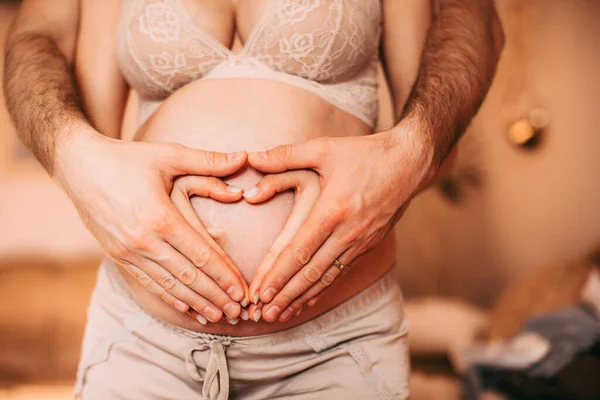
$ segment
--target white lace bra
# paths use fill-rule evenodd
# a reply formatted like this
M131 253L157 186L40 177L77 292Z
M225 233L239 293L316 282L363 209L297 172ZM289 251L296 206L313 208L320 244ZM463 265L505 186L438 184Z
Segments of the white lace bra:
M200 79L233 78L260 78L280 81L313 92L344 111L355 116L371 126L375 125L378 112L377 79L378 48L382 22L380 0L267 0L265 9L250 34L241 52L234 52L196 25L180 0L123 0L122 16L117 41L117 55L123 75L140 96L140 123L144 121L167 96L187 83Z

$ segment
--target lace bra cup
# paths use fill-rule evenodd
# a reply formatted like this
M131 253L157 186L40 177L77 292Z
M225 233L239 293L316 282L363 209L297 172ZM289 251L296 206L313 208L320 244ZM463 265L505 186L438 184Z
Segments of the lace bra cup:
M237 78L262 78L284 82L312 92L371 126L375 125L378 112L377 77L377 51L381 29L381 8L379 0L267 0L264 12L252 30L241 52L233 52L194 23L180 0L123 0L123 11L117 41L117 55L123 75L140 96L140 124L144 121L163 100L180 87L198 79Z

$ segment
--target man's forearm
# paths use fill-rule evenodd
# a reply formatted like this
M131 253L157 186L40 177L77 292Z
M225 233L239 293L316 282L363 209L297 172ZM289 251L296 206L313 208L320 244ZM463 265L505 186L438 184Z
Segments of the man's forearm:
M54 175L55 154L58 145L67 139L75 126L89 123L82 108L73 72L71 67L53 39L40 34L22 33L11 36L7 42L5 58L4 89L8 109L15 125L19 136L31 150L50 175Z
M438 13L430 29L422 55L420 67L417 78L402 112L401 120L414 125L425 141L426 147L431 150L431 162L434 169L439 167L463 133L480 106L491 84L503 42L502 31L492 1L482 0L440 0Z

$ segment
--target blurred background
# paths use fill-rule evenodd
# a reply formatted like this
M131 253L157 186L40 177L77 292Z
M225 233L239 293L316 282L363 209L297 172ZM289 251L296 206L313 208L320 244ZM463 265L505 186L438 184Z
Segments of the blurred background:
M595 262L589 257L600 248L600 46L600 0L497 0L497 7L505 30L506 44L495 80L482 108L459 145L458 158L449 176L415 200L398 227L398 275L406 296L411 328L414 400L458 398L460 385L455 355L478 337L507 337L516 333L527 318L575 302ZM81 223L69 201L17 139L2 102L0 106L0 399L70 399L88 303L102 251ZM20 4L15 1L0 1L0 44ZM391 122L388 93L383 86L380 125L386 128Z

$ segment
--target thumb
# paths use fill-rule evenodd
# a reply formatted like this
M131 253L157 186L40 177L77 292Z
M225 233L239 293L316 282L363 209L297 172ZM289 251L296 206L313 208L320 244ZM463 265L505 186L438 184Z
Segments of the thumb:
M177 178L174 185L176 189L180 190L188 200L191 196L197 196L209 198L225 203L234 202L242 198L242 189L227 184L220 179L215 177L210 177L191 175L185 175Z
M273 173L277 173L292 169L305 169L310 168L318 171L327 154L326 147L326 141L321 138L302 143L281 145L265 152L248 153L248 162L254 168L263 172Z
M261 203L271 198L278 193L293 189L299 194L306 190L310 190L314 192L320 193L320 186L319 175L312 171L306 170L294 170L276 174L270 174L266 175L257 183L255 187L245 191L243 195L246 201L251 204Z
M183 146L175 145L172 156L170 165L174 175L187 175L216 176L220 177L230 175L239 170L245 163L247 159L247 153L243 151L232 153L225 153L193 149Z
M245 200L252 204L263 202L273 197L275 194L286 191L290 189L295 189L300 185L300 181L294 173L299 171L290 171L282 173L265 175L253 188L243 193Z

